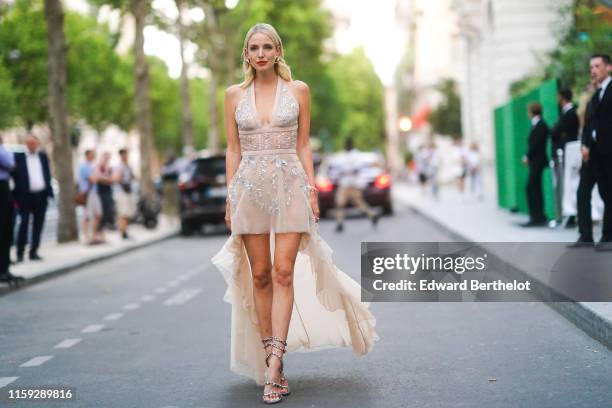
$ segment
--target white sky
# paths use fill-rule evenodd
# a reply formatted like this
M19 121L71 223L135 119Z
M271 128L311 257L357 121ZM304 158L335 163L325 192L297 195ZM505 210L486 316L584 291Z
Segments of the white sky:
M372 61L377 73L385 85L391 84L393 74L404 49L405 34L397 25L395 19L395 8L396 0L379 0L375 1L355 0L324 0L324 5L330 9L336 17L336 25L333 39L337 50L342 53L346 53L358 46L363 46L368 56ZM176 78L180 75L181 64L179 50L179 44L177 38L154 27L146 27L145 32L145 52L149 55L154 55L165 61L169 69L169 75ZM177 14L174 0L153 0L153 7L164 11L171 18L175 18ZM85 0L65 0L67 7L84 13L89 9ZM195 49L191 46L187 53L188 60L192 60ZM197 12L190 17L198 19ZM233 4L236 0L225 0Z

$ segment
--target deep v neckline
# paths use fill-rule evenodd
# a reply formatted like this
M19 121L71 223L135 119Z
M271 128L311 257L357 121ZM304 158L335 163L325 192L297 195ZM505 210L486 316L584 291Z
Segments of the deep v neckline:
M254 112L256 120L260 127L270 127L273 120L278 102L279 95L280 95L279 88L281 85L281 79L278 75L275 91L273 104L272 109L270 112L270 116L267 124L264 124L260 115L257 109L255 91L255 81L252 82L251 99L252 105Z

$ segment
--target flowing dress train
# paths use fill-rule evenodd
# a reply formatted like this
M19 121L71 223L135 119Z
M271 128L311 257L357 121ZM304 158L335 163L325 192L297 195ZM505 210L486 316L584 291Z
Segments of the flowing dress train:
M351 346L356 354L362 355L370 351L378 337L375 331L375 319L365 303L360 302L361 289L360 285L335 266L332 260L332 250L319 235L318 226L311 210L307 177L296 152L298 104L284 80L278 77L270 125L262 125L256 112L254 82L243 92L235 113L239 134L242 158L237 171L227 188L231 214L231 235L219 252L212 258L212 262L221 272L228 285L224 298L232 307L230 369L235 372L252 378L259 384L263 383L265 370L264 355L254 303L251 270L241 235L270 233L270 245L274 254L274 233L298 232L302 234L294 270L294 302L287 340L287 351L306 351L330 347Z

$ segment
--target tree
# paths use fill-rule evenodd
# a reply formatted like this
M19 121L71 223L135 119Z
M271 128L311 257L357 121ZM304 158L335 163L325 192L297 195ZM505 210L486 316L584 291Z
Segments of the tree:
M563 87L568 87L580 92L585 89L590 80L588 73L588 64L590 56L595 53L608 52L612 44L612 25L608 17L601 11L603 6L599 5L593 0L575 0L572 4L558 8L559 17L561 30L557 33L558 45L548 54L544 58L540 65L544 67L541 71L533 72L512 84L510 90L512 96L517 96L529 91L544 81L555 78L560 80Z
M86 120L87 124L100 131L110 124L114 124L126 130L132 129L134 121L134 81L132 73L133 61L116 53L114 49L112 34L107 26L98 23L94 17L86 16L75 13L67 13L65 29L70 47L68 54L69 100L69 109L73 117Z
M186 29L183 15L185 3L185 0L175 0L176 6L178 10L178 17L177 21L180 47L180 53L182 65L181 70L181 117L183 140L183 145L192 147L194 146L193 123L193 117L191 109L191 103L189 87L188 68L185 56L185 47L187 39Z
M72 154L68 124L68 115L66 83L66 55L67 47L63 30L64 18L61 0L45 0L45 16L47 24L48 51L49 115L51 119L52 136L54 143L53 158L60 190L58 203L59 211L59 220L57 232L57 238L60 243L78 240L78 234L73 197L75 193L72 163Z
M0 106L3 106L0 110L0 129L12 125L16 114L16 110L15 106L17 93L12 86L10 74L1 61L0 62Z
M336 88L338 97L338 104L332 108L340 127L336 138L336 148L341 148L346 138L351 136L358 148L366 150L381 149L384 145L383 85L376 74L373 66L367 57L363 48L357 48L349 54L338 56L332 61L329 68L331 77Z
M74 13L65 13L64 30L68 45L67 60L67 85L69 118L70 122L84 120L99 131L110 123L114 123L125 129L131 127L133 120L133 82L130 61L121 57L114 51L112 35L107 26L100 24L93 18ZM43 8L43 2L39 0L18 0L0 19L0 62L5 68L14 93L13 111L11 123L28 127L38 123L49 122L47 66L48 53L46 23Z
M153 132L155 145L160 149L170 149L176 151L181 147L181 99L179 93L180 85L178 81L169 77L165 63L161 60L154 57L149 56L148 61L150 69L151 79L151 89L150 96L151 100Z
M456 90L457 86L456 82L451 79L444 79L437 87L443 98L441 102L432 112L430 116L430 121L434 132L441 135L448 135L455 139L461 138L461 114L460 99Z
M22 0L17 0L14 5L4 13L0 22L0 54L11 79L12 87L16 92L15 99L15 113L26 127L30 128L33 124L46 122L49 114L47 103L48 99L47 70L46 64L48 55L47 44L47 33L42 1Z
M154 191L150 166L153 148L153 134L151 110L151 103L149 95L149 70L144 51L144 28L151 15L151 3L146 0L89 0L93 5L107 5L119 9L123 12L129 12L134 19L134 42L133 46L134 62L133 70L134 76L134 103L137 129L140 137L140 196L146 203L151 201Z
M136 121L140 137L140 194L142 199L146 202L150 202L154 193L150 164L153 146L152 142L153 132L152 128L151 105L149 94L149 73L148 66L144 51L144 32L145 20L150 10L150 5L147 0L133 0L131 6L131 11L135 20L135 35L134 48L135 62L134 66L135 88Z
M612 24L598 10L594 1L588 0L577 0L571 12L573 14L574 24L566 24L566 30L560 33L559 45L548 55L548 62L545 72L545 79L554 78L559 78L563 86L573 88L582 91L590 81L588 73L588 65L590 56L595 53L609 52L612 46ZM567 10L561 10L561 17L569 12Z

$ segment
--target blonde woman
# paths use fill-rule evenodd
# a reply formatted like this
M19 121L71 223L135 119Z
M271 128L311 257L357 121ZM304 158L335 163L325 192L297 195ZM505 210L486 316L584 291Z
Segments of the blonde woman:
M232 234L221 250L212 260L222 273L229 285L224 299L232 304L231 343L231 369L264 385L263 402L270 404L279 402L290 393L290 386L284 372L283 356L288 351L350 345L359 356L368 352L378 338L374 329L375 319L360 299L360 286L332 263L331 250L318 234L319 212L309 137L310 117L309 88L304 82L292 80L290 69L284 59L282 41L272 25L260 23L248 30L242 50L244 81L227 89L225 100L225 123L227 134L226 166L228 185L226 220Z

